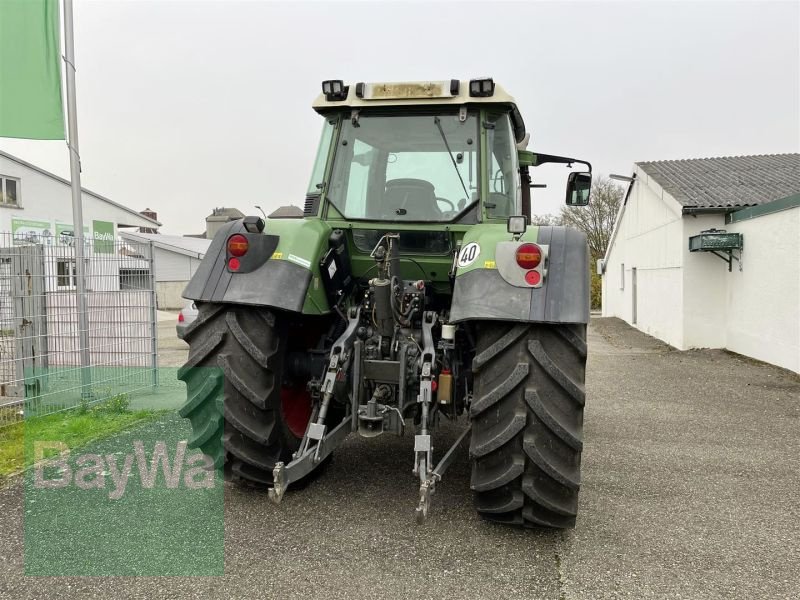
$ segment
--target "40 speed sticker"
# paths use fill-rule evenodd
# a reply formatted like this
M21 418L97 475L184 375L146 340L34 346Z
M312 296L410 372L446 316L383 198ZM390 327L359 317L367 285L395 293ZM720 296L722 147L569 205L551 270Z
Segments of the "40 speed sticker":
M457 267L466 267L472 264L477 259L480 254L480 245L474 241L464 246L460 251L457 263Z

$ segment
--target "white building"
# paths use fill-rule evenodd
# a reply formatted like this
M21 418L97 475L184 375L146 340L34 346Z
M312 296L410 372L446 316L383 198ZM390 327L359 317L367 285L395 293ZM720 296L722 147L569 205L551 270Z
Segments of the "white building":
M72 218L71 186L68 181L0 150L0 405L5 397L15 399L44 392L44 379L52 391L56 378L51 369L66 367L65 373L74 372L74 366L80 364L78 338L78 311L76 301L76 238ZM146 367L152 364L155 354L154 307L151 276L152 260L148 246L117 242L117 234L127 228L155 228L161 225L157 221L91 191L82 189L86 299L90 341L89 353L92 368L116 372L125 367Z
M619 213L603 264L602 315L617 317L681 350L693 348L723 348L800 373L800 154L786 154L636 163L632 182ZM689 239L711 228L741 234L742 250L690 252Z
M46 243L49 236L55 244L74 236L72 214L71 189L69 181L0 150L0 232L12 232L17 237L34 237ZM106 239L110 232L111 239L116 239L116 233L120 228L159 227L160 223L134 210L84 188L82 193L84 224L84 232L90 237L100 236Z
M158 309L180 309L186 304L186 300L182 298L182 293L189 280L194 274L211 243L210 239L164 235L121 232L120 237L124 240L145 244L152 244L155 267L155 283Z

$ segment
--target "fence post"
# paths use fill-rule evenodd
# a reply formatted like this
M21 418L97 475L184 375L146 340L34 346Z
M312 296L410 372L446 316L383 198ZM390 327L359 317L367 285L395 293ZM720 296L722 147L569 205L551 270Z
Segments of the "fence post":
M158 376L158 332L157 309L156 282L155 265L154 243L151 239L148 243L149 247L150 308L151 332L151 358L152 380L154 389L159 385Z

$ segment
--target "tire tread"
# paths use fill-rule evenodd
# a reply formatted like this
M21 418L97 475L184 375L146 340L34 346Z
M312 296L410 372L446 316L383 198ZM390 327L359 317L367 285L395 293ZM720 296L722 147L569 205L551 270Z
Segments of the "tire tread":
M224 470L226 478L258 487L271 485L274 462L290 460L299 443L282 421L280 406L280 386L284 344L281 325L272 313L265 308L234 305L198 304L198 317L187 329L183 336L190 346L188 361L179 369L178 377L187 384L187 400L179 410L180 415L190 420L193 427L188 446L200 449L213 458L216 467Z
M481 516L489 520L528 527L574 528L577 513L580 482L580 460L583 447L582 433L585 398L586 325L525 324L477 323L478 346L473 364L476 399L470 408L472 427L470 453L473 464L471 486L475 494L475 508Z

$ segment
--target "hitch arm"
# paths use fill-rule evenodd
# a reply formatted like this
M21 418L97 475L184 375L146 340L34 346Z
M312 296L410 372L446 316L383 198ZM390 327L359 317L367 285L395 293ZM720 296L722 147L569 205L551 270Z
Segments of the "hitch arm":
M415 516L417 524L422 524L426 520L430 507L430 499L435 490L436 483L441 480L444 474L451 464L455 457L456 451L460 446L471 430L471 424L461 433L455 442L444 455L425 481L420 485L420 499L419 504L415 511Z
M321 441L325 434L325 421L337 378L340 376L352 350L361 316L361 307L350 309L347 328L333 345L321 386L322 400L316 418L310 421L298 451L293 458L303 455L309 448L311 440ZM319 443L316 448L319 452Z
M352 350L361 316L361 307L350 310L347 328L333 345L321 388L322 398L318 412L314 412L297 452L293 454L293 459L287 466L282 462L276 462L273 472L273 487L269 491L269 498L276 503L280 502L289 484L297 481L308 474L322 462L336 447L340 445L353 429L352 420L350 415L328 433L325 423L328 409L333 396L335 383L343 371ZM312 440L316 442L312 447Z
M437 320L437 314L432 311L426 311L423 315L422 325L423 341L423 347L418 363L420 378L420 390L416 400L420 407L420 431L415 437L415 458L413 472L418 475L421 482L427 480L432 464L432 452L429 417L430 413L430 407L433 402L433 371L436 359L436 354L433 339L432 330Z
M346 417L319 442L316 448L317 452L312 449L308 450L302 455L294 459L287 465L282 462L276 463L273 472L273 487L268 489L269 498L276 504L280 503L285 492L289 485L301 479L310 473L342 443L352 430L350 417Z

